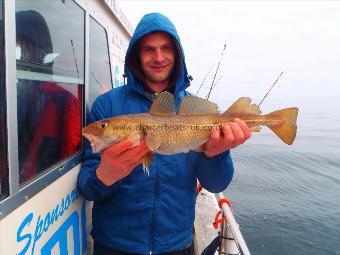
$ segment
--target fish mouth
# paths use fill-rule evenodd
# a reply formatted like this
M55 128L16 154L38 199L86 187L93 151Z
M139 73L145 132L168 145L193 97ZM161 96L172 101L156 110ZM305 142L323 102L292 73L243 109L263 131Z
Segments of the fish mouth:
M105 145L104 141L98 138L98 137L91 134L85 133L83 133L83 136L90 142L93 154L94 153L98 153L100 152L108 146L105 146Z
M89 133L83 131L82 135L90 142L93 154L94 153L98 153L108 148L113 145L117 142L115 138L114 137L110 138L102 138L99 136Z

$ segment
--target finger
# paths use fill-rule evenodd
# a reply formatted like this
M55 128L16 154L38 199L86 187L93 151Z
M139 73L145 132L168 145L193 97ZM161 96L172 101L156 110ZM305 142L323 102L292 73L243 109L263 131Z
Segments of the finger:
M128 154L133 155L131 156L137 155L141 153L150 151L147 146L144 140L141 144L135 147L131 148L128 152Z
M125 164L130 168L134 168L140 164L142 164L145 157L148 152L143 152L145 153L141 153L132 158L127 162Z
M118 155L129 149L133 144L133 141L132 141L128 139L112 146L105 150L105 153L109 153L114 156Z
M231 123L230 126L234 136L234 146L236 146L244 142L245 138L245 137L242 130L238 124L236 123Z
M211 131L210 138L209 142L207 142L211 145L219 144L218 143L221 137L220 131L220 127L217 125L213 127Z
M143 160L139 160L141 161L135 162L129 166L133 169L134 169L139 165L143 163Z
M230 124L226 124L222 126L223 136L223 140L226 144L231 145L233 145L235 138Z
M247 124L242 120L238 119L235 119L236 122L242 130L246 141L248 139L251 137L251 131Z
M142 153L135 157L130 163L130 165L131 163L133 167L137 167L136 166L143 163L144 159L148 152L144 153Z
M130 164L130 162L134 162L139 160L140 158L145 156L149 151L149 150L144 142L141 145L131 148L127 151L124 153L120 155L121 159L121 162L128 164Z

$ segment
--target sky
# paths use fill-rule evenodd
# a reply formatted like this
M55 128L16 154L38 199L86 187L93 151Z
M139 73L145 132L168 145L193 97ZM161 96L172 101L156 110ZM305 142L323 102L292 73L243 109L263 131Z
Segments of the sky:
M150 12L161 12L170 18L177 27L185 53L188 70L194 79L189 90L195 94L208 72L212 68L199 94L202 97L206 97L220 58L221 62L216 78L220 80L212 92L210 99L224 106L242 96L249 96L258 104L281 72L284 72L266 100L272 100L331 97L340 97L340 1L201 1L145 1L119 0L118 4L134 28L143 15ZM221 54L225 43L226 49L221 59Z

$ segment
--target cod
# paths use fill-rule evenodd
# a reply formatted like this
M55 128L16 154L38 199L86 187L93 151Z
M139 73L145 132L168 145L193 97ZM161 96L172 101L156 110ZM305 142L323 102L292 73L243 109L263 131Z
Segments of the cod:
M147 171L152 162L152 152L169 155L184 152L195 151L200 152L204 151L204 145L209 139L212 128L217 125L220 126L227 123L232 122L237 118L243 120L253 132L259 132L262 126L266 126L270 129L286 144L291 145L296 137L297 126L296 124L298 108L294 107L275 111L266 115L261 115L261 109L255 104L251 104L251 99L248 97L243 97L239 99L228 108L224 113L220 114L218 107L215 103L193 96L188 96L183 99L177 115L175 109L174 98L172 94L168 92L161 92L153 103L148 113L122 115L115 117L98 121L87 126L82 129L82 134L90 141L93 153L97 153L115 144L132 137L138 141L144 140L147 146L151 152L147 154L143 162L143 170Z

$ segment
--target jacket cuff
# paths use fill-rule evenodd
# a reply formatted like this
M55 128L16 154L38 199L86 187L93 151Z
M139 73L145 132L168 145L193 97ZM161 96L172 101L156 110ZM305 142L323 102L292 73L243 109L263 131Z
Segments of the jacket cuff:
M230 150L222 153L212 158L207 158L203 155L200 155L199 159L198 159L196 171L197 177L202 186L210 192L217 193L222 191L228 186L232 179L234 171L232 160L230 156Z
M204 153L201 154L203 154L202 161L204 162L217 161L217 162L222 160L226 158L230 153L230 150L228 150L226 151L221 153L215 156L210 158L206 157Z
M104 192L107 191L111 192L117 189L118 187L118 185L120 181L118 181L113 184L109 186L106 185L97 177L96 170L94 172L94 177L96 188L103 190Z

